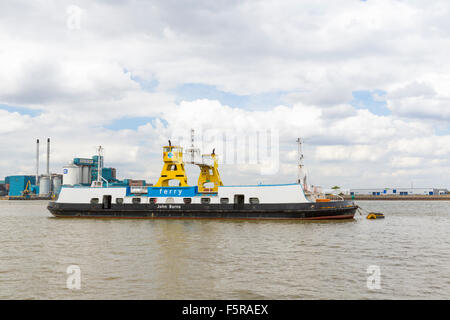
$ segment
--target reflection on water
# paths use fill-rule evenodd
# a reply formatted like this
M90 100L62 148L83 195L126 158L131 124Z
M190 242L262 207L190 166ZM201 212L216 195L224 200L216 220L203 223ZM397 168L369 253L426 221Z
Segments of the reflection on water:
M357 203L368 210L384 212L387 218L383 220L367 220L362 215L348 221L311 221L167 220L62 219L52 218L41 201L0 201L0 239L2 246L0 253L0 299L43 299L316 299L388 299L401 298L450 299L450 202L432 202L362 201ZM78 265L81 270L81 290L66 289L67 268L71 265ZM367 267L376 264L381 270L381 290L367 289Z

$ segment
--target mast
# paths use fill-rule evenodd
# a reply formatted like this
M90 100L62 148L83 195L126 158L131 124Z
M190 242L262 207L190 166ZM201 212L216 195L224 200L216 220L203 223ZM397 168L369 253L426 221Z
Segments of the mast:
M296 141L298 145L298 178L297 183L302 184L305 191L306 189L307 191L307 177L306 173L304 169L304 165L303 161L304 157L302 149L303 141L303 139L299 138L298 137Z
M191 157L191 163L194 163L194 151L195 153L194 148L194 129L191 129L191 147L190 151Z
M104 148L101 146L99 146L95 149L97 149L97 179L92 181L91 186L92 187L103 187L103 180L106 184L108 188L108 181L102 177L103 157L103 152Z
M190 162L187 163L194 164L195 164L195 154L199 154L200 152L200 150L194 146L195 133L194 129L191 129L191 144L190 148L188 148L187 147L186 152L190 154Z
M102 158L103 160L102 153L103 149L101 145L100 145L97 150L98 150L98 166L97 171L98 169L97 178L97 183L98 181L100 186L101 185L102 173Z

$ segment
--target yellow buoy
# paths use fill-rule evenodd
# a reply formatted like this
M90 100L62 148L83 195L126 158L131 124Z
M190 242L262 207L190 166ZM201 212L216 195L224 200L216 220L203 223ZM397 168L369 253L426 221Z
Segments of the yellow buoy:
M375 213L371 212L373 213L369 213L366 218L369 219L382 219L384 218L384 214L380 213Z

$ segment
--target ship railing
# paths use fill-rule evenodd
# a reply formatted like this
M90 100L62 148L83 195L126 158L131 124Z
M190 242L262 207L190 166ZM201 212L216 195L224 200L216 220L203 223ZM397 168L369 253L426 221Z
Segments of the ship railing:
M100 188L104 187L103 186L103 181L106 183L106 187L109 187L109 183L105 178L101 177L100 178L104 181L99 180L101 181L96 180L92 181L91 187Z
M326 194L326 198L331 199L329 200L343 201L345 200L344 197L341 196L336 194Z
M106 187L109 187L109 183L105 178L101 177L102 180L106 183Z

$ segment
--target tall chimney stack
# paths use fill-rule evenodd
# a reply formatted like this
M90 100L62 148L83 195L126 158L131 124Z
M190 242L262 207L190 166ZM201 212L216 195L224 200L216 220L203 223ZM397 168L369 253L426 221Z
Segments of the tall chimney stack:
M39 139L37 139L36 144L36 182L34 183L38 184L39 176Z
M50 176L49 164L50 160L50 138L48 138L47 141L47 176L51 177Z

